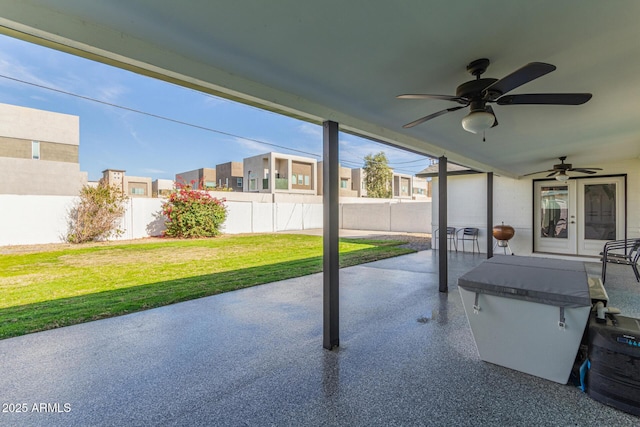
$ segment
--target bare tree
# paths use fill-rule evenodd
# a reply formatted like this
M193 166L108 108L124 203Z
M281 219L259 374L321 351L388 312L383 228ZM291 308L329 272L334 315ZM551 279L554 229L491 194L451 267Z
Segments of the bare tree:
M71 243L82 243L92 241L105 240L113 236L121 235L122 231L118 227L125 210L124 203L128 198L116 186L110 186L101 179L97 187L86 185L81 189L79 200L69 213L69 229L65 240Z

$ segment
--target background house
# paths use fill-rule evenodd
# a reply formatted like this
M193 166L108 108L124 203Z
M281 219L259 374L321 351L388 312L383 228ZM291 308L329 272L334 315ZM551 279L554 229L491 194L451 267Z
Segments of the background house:
M412 179L412 199L417 200L431 200L431 184L430 179L413 176Z
M175 182L171 180L167 179L157 179L152 182L152 197L165 197L169 195L175 186Z
M364 169L360 168L353 168L351 170L352 186L353 190L357 191L357 197L367 197L367 192L365 179L365 175Z
M216 176L216 169L208 168L202 168L194 170L179 173L175 175L175 182L183 184L191 185L191 182L194 182L196 187L200 185L206 188L212 189L217 186Z
M413 194L413 183L412 176L407 174L402 174L394 172L392 178L392 198L411 199Z
M339 177L339 197L359 197L360 193L354 183L352 169L346 167L340 166ZM323 163L321 160L318 164L318 195L322 195L324 187Z
M243 187L244 183L243 162L235 162L231 161L226 163L216 165L216 170L217 186L220 188L227 188L237 192L245 191Z
M150 177L145 177L131 176L125 175L125 186L127 193L128 197L145 197L147 198L152 197L152 181Z
M426 201L430 199L430 181L424 178L394 172L392 176L392 198L397 199L420 200ZM339 197L367 197L367 194L364 169L360 168L356 168L352 169L340 166L339 181ZM318 162L318 194L322 195L324 186L322 168L323 161Z
M0 104L0 194L33 195L78 195L81 187L87 183L87 172L80 172L79 157L79 117L70 115L5 104Z
M150 177L127 176L125 170L109 169L103 171L103 179L109 186L114 186L122 191L126 196L136 198L140 197L147 198L152 197L152 181Z
M317 195L317 160L310 158L271 152L260 155L243 159L243 165L245 173L244 191L270 193L289 193L313 195Z

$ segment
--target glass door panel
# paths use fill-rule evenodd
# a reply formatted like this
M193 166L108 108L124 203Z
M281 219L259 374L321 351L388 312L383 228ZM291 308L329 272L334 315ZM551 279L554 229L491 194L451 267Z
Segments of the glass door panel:
M578 208L581 218L578 230L577 254L582 255L598 255L607 241L624 238L624 177L609 177L607 178L595 178L578 180L577 194L578 198Z
M540 217L541 221L540 226L540 233L541 237L550 238L557 238L566 239L568 236L567 223L568 225L568 211L569 201L568 186L563 185L557 186L543 186L540 190Z
M570 181L565 183L550 180L537 182L535 186L536 196L534 210L534 222L536 226L534 233L534 239L535 251L544 252L570 254L576 252L575 211L575 183Z
M616 240L616 185L612 183L607 183L603 184L584 184L584 213L585 217L584 228L584 238L592 240Z

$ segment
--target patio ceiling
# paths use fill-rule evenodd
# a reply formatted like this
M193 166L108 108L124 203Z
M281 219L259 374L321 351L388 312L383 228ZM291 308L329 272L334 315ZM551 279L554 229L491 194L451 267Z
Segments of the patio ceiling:
M481 170L514 177L551 167L562 154L574 165L595 166L640 156L640 1L564 0L519 1L509 0L465 1L406 0L401 2L379 1L327 1L283 0L269 3L261 0L225 1L114 0L107 2L88 2L84 0L0 0L0 32L102 61L317 123L327 120L338 121L342 130L363 135L433 156L447 155L450 161ZM485 57L493 62L484 77L500 78L529 62L538 61L557 65L557 70L517 89L511 93L562 92L593 92L593 99L583 106L494 106L500 125L486 132L486 138L463 131L460 122L467 109L451 113L410 129L402 129L402 125L423 116L458 104L435 100L398 100L394 96L404 93L454 94L457 85L472 79L465 68L470 61Z

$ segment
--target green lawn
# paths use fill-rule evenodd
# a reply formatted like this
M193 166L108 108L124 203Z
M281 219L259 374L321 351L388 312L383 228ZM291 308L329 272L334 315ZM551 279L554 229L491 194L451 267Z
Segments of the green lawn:
M144 243L122 244L116 243L68 247L52 251L0 255L0 339L123 314L284 279L306 275L322 271L322 238L308 235L267 234L263 235L225 236L213 239L193 240L156 240ZM397 247L404 242L389 240L340 239L340 267L354 265L414 252L409 249Z

